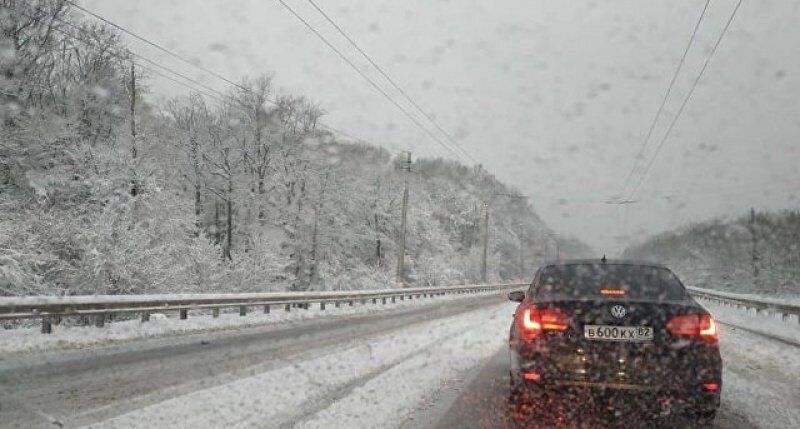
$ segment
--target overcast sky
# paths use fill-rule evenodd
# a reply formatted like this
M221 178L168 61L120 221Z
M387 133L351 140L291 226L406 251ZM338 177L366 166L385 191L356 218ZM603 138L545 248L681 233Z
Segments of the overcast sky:
M461 146L495 175L526 193L544 220L559 233L577 236L601 253L614 254L644 236L710 217L742 215L752 206L763 210L800 207L800 73L800 2L781 0L745 0L730 29L642 187L627 208L601 203L620 192L705 1L621 0L572 1L560 0L316 0L366 51L458 140ZM425 135L312 34L276 0L85 0L87 7L232 79L270 72L282 91L310 96L326 108L326 123L393 150L411 149L415 156L452 156ZM712 0L693 47L645 154L649 159L667 128L737 0ZM399 97L305 0L284 0L394 95ZM222 90L225 83L183 64L133 39L130 48ZM150 81L154 95L167 97L188 91L156 76Z

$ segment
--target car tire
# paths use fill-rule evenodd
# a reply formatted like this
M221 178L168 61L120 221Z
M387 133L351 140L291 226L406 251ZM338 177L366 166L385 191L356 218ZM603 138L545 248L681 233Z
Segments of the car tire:
M509 402L514 404L518 403L521 398L522 394L522 387L519 383L514 380L513 374L509 371Z

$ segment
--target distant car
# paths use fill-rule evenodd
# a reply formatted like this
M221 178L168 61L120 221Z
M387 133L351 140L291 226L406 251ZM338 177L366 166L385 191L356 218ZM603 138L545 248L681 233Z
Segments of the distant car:
M722 362L718 346L718 332L713 317L688 294L680 280L666 266L630 261L611 261L604 258L600 260L578 260L553 263L540 268L528 290L511 292L508 298L519 303L510 331L511 402L534 401L543 394L556 395L560 392L579 390L609 394L632 393L640 404L651 405L660 414L682 413L705 425L713 420L720 403Z

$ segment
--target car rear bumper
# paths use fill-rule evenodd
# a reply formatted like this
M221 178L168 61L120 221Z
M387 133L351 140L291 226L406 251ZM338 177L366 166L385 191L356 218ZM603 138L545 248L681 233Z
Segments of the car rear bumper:
M620 382L571 380L566 379L548 378L535 381L525 379L523 371L512 374L522 398L534 398L541 395L561 396L579 398L588 395L610 398L635 396L637 403L648 404L654 409L661 409L668 407L679 409L706 412L716 410L720 404L720 389L714 392L703 391L702 386L685 386L681 387L647 384L624 383Z
M523 357L511 349L511 369L512 383L527 392L535 394L543 392L556 393L598 394L602 396L625 396L650 397L654 400L644 402L656 404L671 404L677 407L703 411L713 411L719 407L722 384L721 375L721 363L717 352L709 350L692 360L658 369L647 378L640 374L619 375L613 373L604 378L577 367L558 366L549 359L540 354L537 359L530 359L530 355ZM712 382L717 385L715 391L708 391L703 384ZM531 374L535 374L535 379L528 378ZM633 377L640 376L638 380Z

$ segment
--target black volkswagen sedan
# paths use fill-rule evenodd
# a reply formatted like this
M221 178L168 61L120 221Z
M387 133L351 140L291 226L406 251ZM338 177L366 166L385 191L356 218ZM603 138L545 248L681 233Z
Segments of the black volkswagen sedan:
M516 310L510 332L511 395L512 405L522 405L576 392L598 398L623 395L647 406L643 408L661 415L680 414L705 424L713 420L720 401L722 364L718 346L718 334L715 322L709 312L694 300L674 273L662 265L629 261L611 261L604 258L599 260L573 260L547 264L538 270L529 290L510 292L509 298L520 303Z

